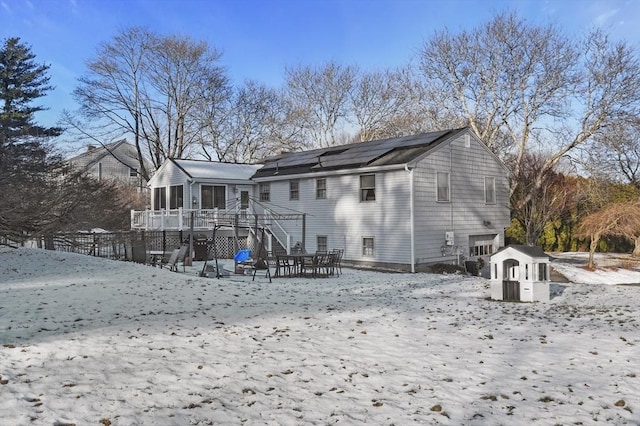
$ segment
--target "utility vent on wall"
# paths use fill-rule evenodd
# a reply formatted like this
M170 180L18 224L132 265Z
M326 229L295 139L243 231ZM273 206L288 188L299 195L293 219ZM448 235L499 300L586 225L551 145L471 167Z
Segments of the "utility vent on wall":
M470 135L466 134L465 136L464 134L464 146L467 148L471 147L470 146Z
M455 245L454 244L454 232L452 231L448 231L446 232L445 233L445 239L446 245L451 246Z

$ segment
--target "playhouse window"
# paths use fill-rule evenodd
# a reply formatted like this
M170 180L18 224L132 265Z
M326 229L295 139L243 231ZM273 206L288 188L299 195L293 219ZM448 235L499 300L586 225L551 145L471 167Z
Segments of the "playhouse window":
M545 281L547 278L547 264L545 263L540 263L538 266L538 280L541 281Z

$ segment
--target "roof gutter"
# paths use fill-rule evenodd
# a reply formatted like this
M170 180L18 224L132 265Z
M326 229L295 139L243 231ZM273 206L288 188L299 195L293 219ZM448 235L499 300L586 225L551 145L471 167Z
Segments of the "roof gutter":
M326 171L311 172L296 174L264 176L251 179L256 182L288 180L306 178L317 178L327 176L335 176L371 173L381 171L402 170L403 168L407 169L407 164L395 164L393 165L361 167L355 167L346 169Z

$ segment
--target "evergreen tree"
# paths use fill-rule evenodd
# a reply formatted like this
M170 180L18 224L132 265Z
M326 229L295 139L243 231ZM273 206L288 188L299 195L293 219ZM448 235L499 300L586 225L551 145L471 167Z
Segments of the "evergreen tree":
M47 72L50 66L36 63L30 47L20 42L20 38L7 38L0 46L0 189L0 234L19 240L38 233L61 217L55 211L60 199L60 186L63 182L58 178L66 173L64 160L59 155L55 155L47 143L48 139L61 134L61 129L41 127L35 123L34 114L46 108L34 105L34 101L43 96L52 89Z
M46 95L53 87L49 84L50 78L47 74L49 65L35 63L35 56L31 51L30 47L20 42L19 38L6 38L0 48L0 98L2 102L0 112L0 146L22 142L26 139L56 136L60 134L60 128L47 128L39 126L34 123L34 113L45 110L42 106L33 105L33 101Z

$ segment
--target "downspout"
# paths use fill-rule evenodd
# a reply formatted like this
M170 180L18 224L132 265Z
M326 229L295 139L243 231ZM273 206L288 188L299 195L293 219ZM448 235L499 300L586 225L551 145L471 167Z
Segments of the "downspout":
M415 232L414 199L414 169L412 168L410 169L406 163L405 166L405 170L409 173L410 205L410 240L411 272L414 273L416 272L415 267Z
M450 154L449 177L449 188L450 194L449 192L450 218L450 229L455 232L454 225L454 212L453 205L454 201L453 194L452 175L453 162L452 161L453 151L452 142L449 142L450 150Z
M193 184L195 183L193 179L189 179L187 180L189 183L189 197L188 202L190 209L194 209L195 207L195 205L193 205L193 196L194 198L193 191Z

